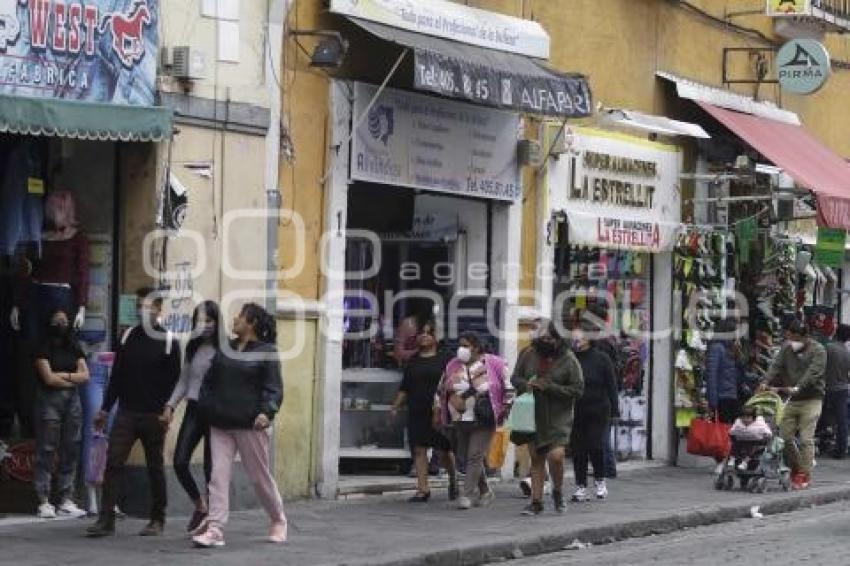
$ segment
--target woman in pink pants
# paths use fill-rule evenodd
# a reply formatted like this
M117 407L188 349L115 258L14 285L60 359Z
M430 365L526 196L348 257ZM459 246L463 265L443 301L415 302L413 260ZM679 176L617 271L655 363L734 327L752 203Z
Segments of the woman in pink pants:
M268 541L281 544L287 540L287 525L282 500L269 466L270 426L282 403L283 389L278 353L275 346L276 334L275 319L256 303L246 304L234 321L232 329L237 338L216 354L201 390L199 401L200 410L211 428L212 477L209 486L209 514L207 520L193 532L193 541L197 547L222 547L225 543L223 529L227 522L229 510L229 491L233 460L238 450L245 472L253 485L258 499L271 519Z

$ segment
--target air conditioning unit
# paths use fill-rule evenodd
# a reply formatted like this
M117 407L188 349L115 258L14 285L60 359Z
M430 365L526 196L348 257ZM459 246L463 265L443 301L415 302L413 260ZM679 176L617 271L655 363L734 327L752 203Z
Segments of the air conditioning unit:
M171 66L171 76L178 79L187 80L195 80L204 78L206 73L206 62L204 53L189 46L177 46L172 49Z

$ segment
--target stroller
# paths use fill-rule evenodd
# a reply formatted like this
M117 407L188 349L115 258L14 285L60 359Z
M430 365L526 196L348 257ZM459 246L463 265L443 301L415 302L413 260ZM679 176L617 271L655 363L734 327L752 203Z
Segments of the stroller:
M737 439L731 435L731 449L730 454L723 463L722 470L715 479L715 488L719 490L734 490L736 477L741 489L757 493L765 493L769 481L777 481L782 490L789 491L791 487L791 471L783 460L784 442L779 435L779 428L784 408L784 401L777 393L767 391L756 394L744 406L756 408L758 415L762 416L770 427L773 433L772 437L762 440L751 440ZM749 465L741 470L736 462L743 458L749 458Z

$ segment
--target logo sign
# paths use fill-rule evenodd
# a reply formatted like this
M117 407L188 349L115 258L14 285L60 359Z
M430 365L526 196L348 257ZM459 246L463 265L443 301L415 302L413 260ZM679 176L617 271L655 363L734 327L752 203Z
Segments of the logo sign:
M780 86L787 91L798 94L810 94L819 90L826 82L831 72L831 63L829 54L824 46L817 41L809 39L798 39L787 42L779 51L776 58L776 64Z
M775 16L792 16L805 14L807 10L807 0L768 0L768 15Z
M0 94L144 105L154 105L156 67L159 38L158 32L159 0L0 0Z
M383 90L369 110L368 105L377 92L377 87L356 82L354 109L355 115L367 113L367 119L358 125L352 140L351 179L408 187L463 196L509 201L517 200L521 194L516 146L520 129L520 119L518 114L388 88Z

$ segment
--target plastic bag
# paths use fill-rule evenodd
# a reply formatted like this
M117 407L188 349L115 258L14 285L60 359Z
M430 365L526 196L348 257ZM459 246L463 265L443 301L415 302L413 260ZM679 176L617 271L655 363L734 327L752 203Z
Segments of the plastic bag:
M88 465L85 479L88 484L94 486L102 485L107 461L108 445L108 438L102 433L96 432L93 437L89 457Z
M535 401L533 393L524 393L518 397L514 402L506 425L512 432L529 434L536 432L535 412Z
M505 462L506 457L509 444L510 433L504 428L500 427L496 431L491 441L490 447L487 455L486 464L488 469L501 469Z

